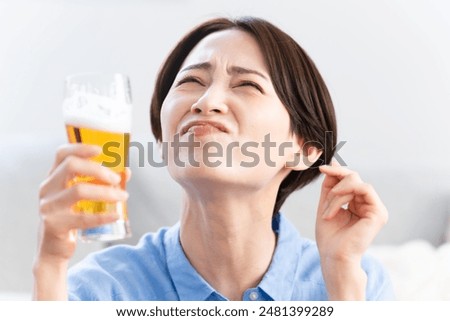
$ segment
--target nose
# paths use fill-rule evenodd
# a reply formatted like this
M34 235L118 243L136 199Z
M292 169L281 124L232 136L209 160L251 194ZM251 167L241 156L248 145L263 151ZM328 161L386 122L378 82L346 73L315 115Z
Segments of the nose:
M216 86L212 86L207 89L204 93L191 107L191 111L192 113L209 115L208 114L226 113L228 110L228 106L226 100L226 96L225 92Z

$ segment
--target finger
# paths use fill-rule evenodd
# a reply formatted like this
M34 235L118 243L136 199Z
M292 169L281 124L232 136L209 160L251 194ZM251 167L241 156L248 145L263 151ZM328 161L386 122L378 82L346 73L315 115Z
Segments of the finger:
M102 152L101 146L77 143L75 144L66 144L59 147L56 153L55 161L51 170L50 169L50 174L69 156L76 156L80 158L90 158L96 156Z
M51 193L55 193L65 188L68 182L76 176L85 176L92 177L97 180L107 184L116 185L120 183L121 179L120 175L108 168L103 166L96 162L70 155L66 157L62 163L58 167L42 184L40 190L40 196L41 198Z
M361 181L357 183L346 182L342 181L342 183L335 186L332 190L332 192L338 195L346 194L350 193L361 197L364 202L370 205L372 204L375 205L382 203L381 200L372 185Z
M350 203L348 209L353 213L357 213L358 217L365 218L378 222L379 225L382 226L386 224L388 220L388 211L387 209L376 193L375 194L376 199L367 201L369 197L360 196L355 194L355 198L353 202ZM360 204L363 203L363 205Z
M339 178L325 173L325 177L323 182L322 185L322 190L327 192L335 186L340 180Z
M74 228L81 229L87 229L114 222L120 218L120 215L116 213L110 213L106 214L85 215L87 214L72 216L72 220L69 221L70 226L74 229Z
M354 172L352 172L342 178L331 190L330 193L335 195L340 194L348 194L352 193L352 192L356 186L363 184L363 182L361 178L358 173Z
M45 227L46 233L49 233L51 235L64 235L69 232L75 229L84 229L91 228L110 223L114 222L121 217L116 213L108 213L106 214L97 214L93 215L79 214L51 215L47 216L43 216L42 221Z
M65 183L72 179L75 176L87 176L96 178L96 179L108 184L115 185L119 184L121 180L121 176L110 168L101 165L100 163L86 159L80 158L72 155L65 158L65 159L57 171L62 174L62 177L66 176L64 184Z
M340 166L337 162L333 162L332 165L323 165L319 167L319 170L323 173L327 175L335 177L341 179L350 174L355 172L345 167Z
M132 173L131 169L127 167L125 168L125 172L126 182L127 182L131 179Z
M335 178L336 177L326 175L322 183L318 209L319 212L323 212L329 205L330 196L329 195L331 190L335 185L339 183L339 179Z
M319 169L322 173L326 175L326 177L322 185L322 191L326 193L327 192L336 185L339 181L343 179L347 176L355 173L356 172L350 170L350 169L342 167L339 165L335 165L338 163L333 163L333 165L323 165L319 167Z
M344 195L341 195L333 197L328 206L324 211L322 215L323 219L332 219L339 211L341 209L347 204L353 200L354 196L353 194L348 194Z
M54 213L65 211L69 211L72 206L77 202L81 200L103 201L112 202L125 201L129 196L127 192L119 188L103 185L85 183L81 184L77 184L50 197L42 199L40 203L40 212L45 214Z
M344 179L348 176L352 178L359 178L356 172L352 171L347 168L339 167L335 167L338 165L328 166L330 165L325 165L320 167L322 172L325 174L325 178L322 184L320 201L319 202L319 211L323 211L324 209L328 207L330 199L334 195L330 195L330 191Z
M322 194L321 201L326 205L328 204L330 197L330 191L333 190L333 192L335 187L343 181L345 181L345 184L352 182L360 182L361 178L359 177L358 173L347 168L342 167L339 163L333 161L331 165L325 165L320 167L321 172L325 174L326 177L322 185Z

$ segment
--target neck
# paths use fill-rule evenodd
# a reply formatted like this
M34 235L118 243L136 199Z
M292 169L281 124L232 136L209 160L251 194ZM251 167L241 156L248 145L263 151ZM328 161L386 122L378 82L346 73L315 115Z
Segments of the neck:
M273 203L267 200L274 200L276 195L272 196L266 193L245 193L220 189L218 193L208 191L208 195L188 194L185 199L185 206L181 220L180 239L187 258L200 275L216 290L231 300L241 300L243 292L247 289L257 286L270 265L276 243L276 236L272 229L272 213Z

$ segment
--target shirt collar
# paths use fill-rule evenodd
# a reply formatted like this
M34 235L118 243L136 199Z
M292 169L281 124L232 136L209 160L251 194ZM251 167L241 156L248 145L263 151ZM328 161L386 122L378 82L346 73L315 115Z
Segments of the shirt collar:
M287 301L291 300L301 253L301 249L299 240L300 236L294 226L282 215L276 214L273 219L272 223L272 227L278 236L276 248L269 268L258 286L266 294L273 300L280 301ZM226 300L206 282L190 263L182 249L179 237L180 224L179 222L169 229L165 235L164 241L168 268L173 282L181 301Z
M179 297L181 301L202 301L207 300L216 293L218 294L201 276L190 263L182 249L179 237L180 224L179 222L167 231L164 241L168 268L173 282Z

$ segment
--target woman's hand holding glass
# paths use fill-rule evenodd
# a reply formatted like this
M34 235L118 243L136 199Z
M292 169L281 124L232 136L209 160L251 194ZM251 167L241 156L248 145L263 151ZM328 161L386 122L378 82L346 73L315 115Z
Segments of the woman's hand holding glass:
M60 147L57 152L54 164L47 178L40 186L39 197L39 209L41 220L38 253L34 267L34 275L42 281L36 283L35 296L41 299L65 299L67 295L65 288L53 291L48 290L47 286L52 286L59 274L64 281L69 260L75 252L77 237L77 229L91 228L116 221L120 217L115 213L109 213L101 215L87 215L73 211L73 205L82 200L125 201L128 197L128 193L118 187L121 180L120 176L110 169L89 159L101 153L101 148L93 145L77 144L67 144ZM68 184L74 177L82 175L93 177L103 184L82 183ZM131 173L127 168L127 179ZM49 275L52 271L53 276Z

